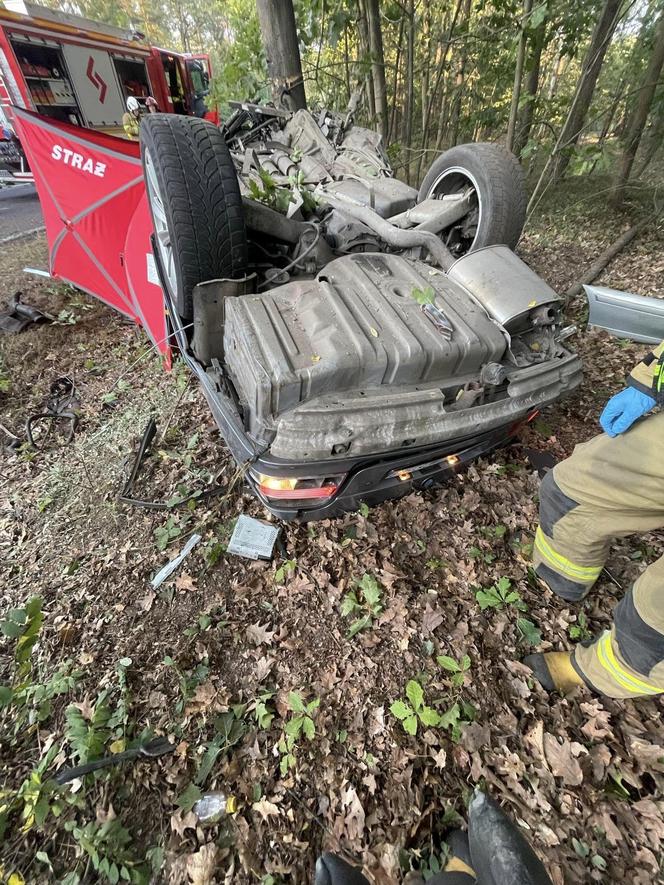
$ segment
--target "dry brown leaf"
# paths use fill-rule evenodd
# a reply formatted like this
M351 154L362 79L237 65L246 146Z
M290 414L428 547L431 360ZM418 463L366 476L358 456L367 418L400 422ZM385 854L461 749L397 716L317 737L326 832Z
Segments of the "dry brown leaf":
M478 722L473 722L466 726L463 730L461 738L461 744L465 750L471 753L475 752L485 746L490 742L491 733L490 728L487 724L482 724Z
M94 714L94 705L87 695L82 702L73 702L71 706L78 708L83 717L86 721L91 721Z
M439 609L433 610L428 603L422 618L421 626L422 632L425 636L432 634L435 630L445 619L445 615L443 611Z
M572 744L566 740L560 741L552 734L545 732L543 738L543 743L545 758L552 772L556 776L561 777L566 785L573 786L581 784L583 780L583 773L580 765L574 754L576 748L584 749L578 744Z
M249 626L245 631L248 640L256 646L259 646L263 644L269 644L274 636L276 631L269 631L267 625L254 624Z
M642 764L643 768L658 771L664 771L664 749L660 746L649 742L638 737L630 736L628 742L629 754Z
M279 816L280 812L278 807L275 803L268 801L265 797L251 804L252 809L260 814L263 820L266 821L271 816Z
M187 829L195 829L197 825L198 821L197 817L193 811L184 812L181 808L170 816L170 825L173 832L177 833L180 838L184 838L184 831Z
M217 864L217 856L219 850L215 844L211 842L205 844L195 853L190 855L187 860L186 870L192 885L208 885L213 881Z
M156 597L156 593L150 590L145 596L138 600L138 606L142 611L147 612L151 609Z
M345 816L344 825L348 839L352 842L360 840L364 832L365 824L365 812L354 787L350 784L347 789L342 791L341 795L343 804L346 811Z
M177 590L193 591L197 589L194 578L190 574L184 573L175 577L175 586Z

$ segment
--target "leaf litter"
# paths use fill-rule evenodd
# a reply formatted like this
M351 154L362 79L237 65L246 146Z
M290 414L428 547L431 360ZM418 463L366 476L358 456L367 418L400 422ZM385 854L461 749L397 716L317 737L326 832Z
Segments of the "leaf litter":
M30 302L73 313L75 324L34 329L3 346L15 390L1 401L2 423L16 431L55 373L74 377L82 399L81 428L69 449L6 458L0 518L3 609L22 609L32 597L41 596L44 621L31 654L31 679L45 698L29 730L18 727L19 706L2 707L4 788L17 793L39 767L71 764L75 747L65 711L77 708L88 739L104 753L120 738L128 743L146 733L173 735L178 747L172 757L88 777L56 818L49 796L27 828L19 807L8 816L4 860L28 881L82 875L91 859L84 849L83 827L108 865L95 875L112 882L114 865L164 882L309 882L318 853L333 849L386 881L419 866L423 851L440 846L450 822L463 817L470 784L481 782L524 827L556 883L600 881L645 883L657 880L664 832L664 731L659 700L628 702L597 699L582 691L567 699L541 691L519 660L532 648L567 648L578 612L529 580L530 551L536 521L538 480L523 450L543 449L561 458L596 432L598 411L644 349L584 331L575 344L585 357L586 382L570 399L551 408L518 445L472 466L448 486L319 524L286 526L283 535L290 566L238 560L224 552L240 512L265 520L261 507L236 484L226 499L163 515L122 507L115 500L138 433L151 414L166 420L181 395L179 410L147 461L140 482L154 500L203 488L213 475L230 483L235 471L195 387L182 391L183 370L165 374L135 329L95 303L83 311L71 290L44 291L31 281ZM586 262L612 232L585 224L583 238L545 218L522 242L523 256L561 290L571 282L566 246ZM657 533L613 544L609 566L625 588L664 548ZM661 246L661 231L646 236L609 284L662 294L647 264ZM202 791L195 783L201 771L208 789L237 797L238 811L204 830L187 804ZM604 629L621 592L602 576L586 614L592 630ZM152 593L148 579L197 532L203 536L183 571ZM14 639L6 637L1 654L2 686L15 679ZM413 714L418 724L414 735L402 723ZM350 637L352 617L367 619ZM571 305L572 316L584 312L579 300ZM70 675L52 684L58 667ZM114 828L104 842L101 827Z

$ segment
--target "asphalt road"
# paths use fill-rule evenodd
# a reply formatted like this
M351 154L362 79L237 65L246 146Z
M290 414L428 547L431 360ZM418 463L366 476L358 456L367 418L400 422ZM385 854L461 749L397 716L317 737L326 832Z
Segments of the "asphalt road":
M34 185L26 184L0 188L0 246L4 243L8 243L24 234L43 227L43 220L39 202Z

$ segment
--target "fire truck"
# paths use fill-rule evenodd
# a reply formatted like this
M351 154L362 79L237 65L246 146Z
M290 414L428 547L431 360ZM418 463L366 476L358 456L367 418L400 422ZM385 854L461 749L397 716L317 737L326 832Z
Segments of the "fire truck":
M24 180L31 177L17 142L11 135L11 105L26 108L46 117L115 135L124 136L122 120L128 98L134 95L143 106L149 97L155 99L159 111L200 116L218 122L216 111L209 111L206 102L210 86L211 69L209 56L184 54L151 46L142 34L36 5L26 0L5 0L3 8L0 4L0 167L4 167L4 180Z

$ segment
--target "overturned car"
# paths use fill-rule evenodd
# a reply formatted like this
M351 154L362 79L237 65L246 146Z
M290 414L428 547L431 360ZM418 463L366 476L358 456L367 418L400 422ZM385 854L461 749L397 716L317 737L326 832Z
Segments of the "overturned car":
M195 118L153 113L141 122L141 154L157 271L173 334L186 361L197 374L223 436L258 497L282 518L318 519L439 483L459 465L508 441L537 410L574 388L581 380L580 360L566 346L561 303L555 292L513 253L526 216L523 175L516 159L497 145L473 144L454 147L435 160L419 191L394 178L378 134L354 125L350 114L294 112L239 102L222 129Z

